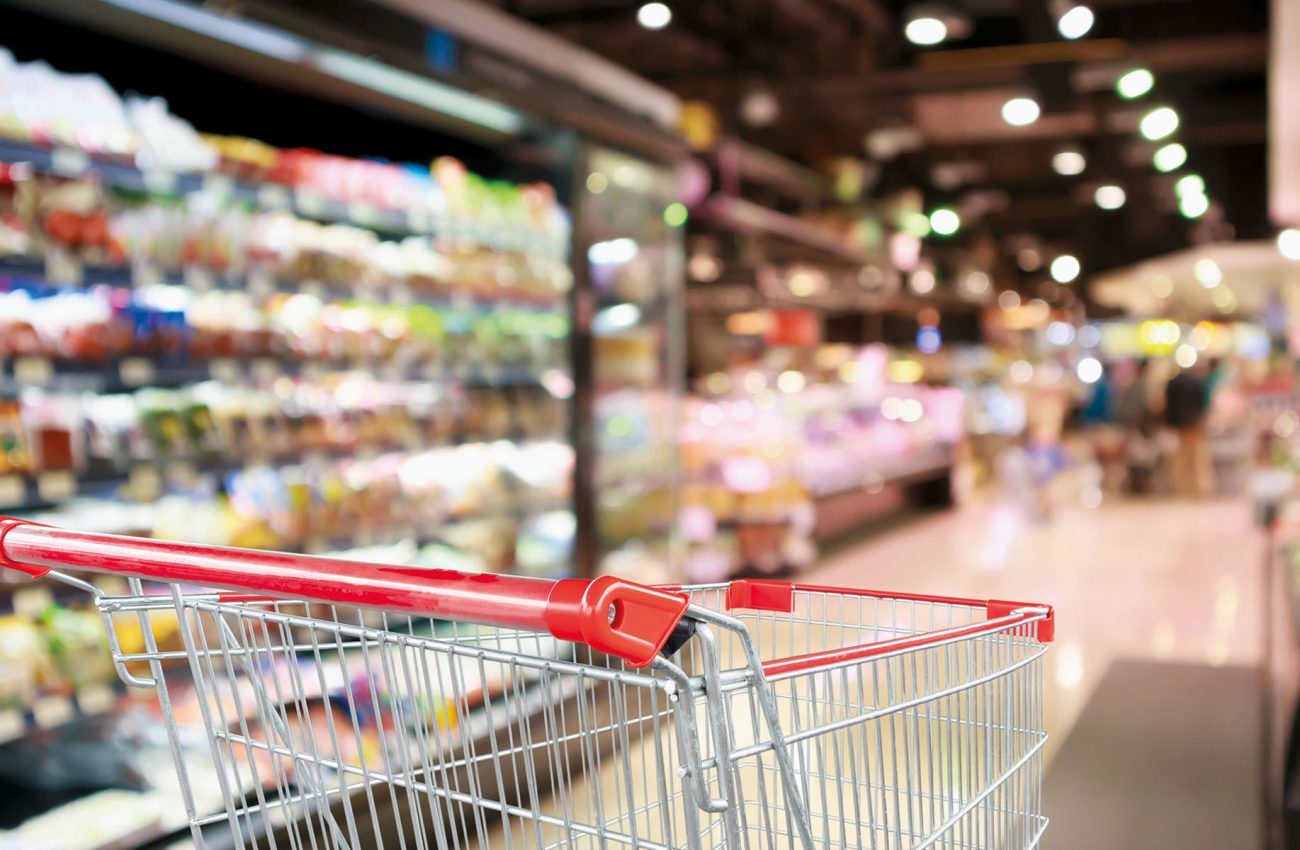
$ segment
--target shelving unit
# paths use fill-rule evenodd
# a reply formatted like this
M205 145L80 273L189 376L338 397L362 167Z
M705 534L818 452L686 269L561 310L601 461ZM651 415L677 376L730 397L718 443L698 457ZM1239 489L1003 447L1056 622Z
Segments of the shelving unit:
M129 84L173 101L177 115L230 132L269 138L285 150L306 143L356 154L428 161L443 153L510 184L536 187L546 218L508 219L509 206L464 206L434 170L411 169L428 191L394 205L295 181L282 170L251 173L225 160L208 170L141 167L133 156L76 150L66 141L0 138L0 296L45 303L63 328L95 297L110 306L74 340L21 328L17 346L0 310L0 511L96 530L350 556L417 567L444 566L554 576L591 575L608 567L596 553L609 539L596 521L593 492L598 456L611 446L590 442L596 417L613 415L584 402L611 391L669 393L677 361L660 359L681 340L671 321L680 284L679 228L664 223L667 198L651 192L637 203L642 223L613 237L636 238L668 259L654 267L656 295L637 301L656 340L653 382L595 383L584 308L595 287L587 261L592 230L581 218L602 208L578 198L598 148L666 177L661 163L683 151L668 114L634 115L649 94L632 86L627 104L572 109L573 97L541 98L492 82L499 105L470 91L480 85L465 68L443 81L387 29L370 33L366 57L349 53L359 29L339 8L277 10L275 22L259 21L260 7L229 14L166 0L142 7L92 0L53 8L19 1L0 44L59 67L113 74L115 66L76 68L91 52L76 45L120 40L132 62L154 63L157 85ZM125 701L112 679L105 689L20 692L16 709L0 681L0 740L59 730L103 709L111 718ZM80 186L121 244L60 241L45 230L51 203L5 218L4 184L15 179L41 191ZM272 97L272 112L291 102L336 124L292 127L259 108L233 113L186 96L190 76L211 84L225 71L243 97ZM0 586L0 613L13 609L35 641L49 639L46 613L85 604L61 593L41 598L17 582ZM176 825L162 820L125 830L95 850L159 847L176 835ZM175 210L170 232L131 230L125 212ZM655 529L659 574L672 580L670 527ZM297 61L259 49L253 30L302 51ZM94 405L117 405L111 452L93 449L110 424ZM292 241L246 251L274 223ZM52 446L40 430L75 430L88 421L96 425ZM663 433L674 410L641 405ZM500 201L505 183L470 186ZM467 714L460 721L480 736L485 717ZM651 99L673 111L676 101L660 93ZM4 227L28 228L6 244ZM411 244L422 253L393 262ZM671 498L674 478L658 485Z

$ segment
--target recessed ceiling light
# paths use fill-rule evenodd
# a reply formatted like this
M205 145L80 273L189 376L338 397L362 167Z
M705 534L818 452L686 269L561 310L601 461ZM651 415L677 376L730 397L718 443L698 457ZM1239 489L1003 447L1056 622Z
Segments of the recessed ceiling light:
M1086 160L1082 153L1075 150L1062 150L1054 155L1052 159L1052 167L1057 174L1064 176L1073 176L1082 173L1086 167Z
M1284 257L1290 260L1300 260L1300 230L1293 228L1288 228L1283 230L1278 234L1277 241L1278 250Z
M1194 195L1204 195L1206 187L1203 178L1198 175L1193 173L1184 175L1177 180L1174 185L1174 190L1177 197L1182 198Z
M1196 261L1193 271L1196 279L1205 289L1211 289L1221 284L1223 280L1223 275L1220 267L1213 259L1203 258Z
M644 28L652 30L659 30L665 28L672 20L672 11L667 5L661 2L650 2L643 4L637 11L637 22Z
M927 15L914 18L907 23L904 31L906 37L911 43L922 46L933 46L941 43L948 37L948 28L945 22L939 18Z
M1176 143L1170 143L1159 148L1153 155L1153 163L1157 170L1168 173L1175 170L1183 165L1187 159L1187 152L1183 145Z
M1002 116L1006 123L1016 126L1027 126L1037 121L1041 113L1041 109L1038 103L1030 97L1015 97L1006 101L1002 108Z
M1207 212L1209 208L1209 201L1206 195L1202 194L1190 194L1181 198L1179 202L1179 210L1182 215L1189 219L1199 218Z
M1068 39L1077 39L1087 34L1091 29L1095 20L1094 14L1090 8L1084 5L1076 5L1061 15L1057 22L1058 30L1061 35Z
M1141 120L1139 130L1144 137L1152 141L1162 139L1172 134L1179 127L1179 117L1175 110L1169 107L1159 107L1147 113Z
M1116 92L1125 99L1136 99L1148 93L1154 87L1154 76L1150 71L1144 68L1135 68L1122 75L1116 82Z
M1050 272L1053 279L1059 283L1066 284L1075 280L1079 275L1081 268L1079 260L1074 255L1064 254L1055 258L1050 265Z
M961 224L959 215L953 209L939 208L931 212L929 219L930 229L936 234L943 236L949 236L957 232Z
M1106 184L1097 188L1094 194L1094 200L1099 208L1110 211L1122 208L1126 201L1126 194L1123 188L1114 184Z

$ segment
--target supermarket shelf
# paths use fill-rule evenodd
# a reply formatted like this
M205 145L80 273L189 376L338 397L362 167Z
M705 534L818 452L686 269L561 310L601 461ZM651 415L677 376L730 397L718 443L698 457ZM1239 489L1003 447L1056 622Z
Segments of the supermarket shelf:
M917 453L896 458L888 458L866 469L854 472L851 483L837 483L821 486L810 482L807 486L814 499L828 498L861 490L871 485L888 484L909 484L932 479L937 476L947 474L953 464L952 451L948 446L937 446Z
M345 223L393 236L430 235L455 241L468 242L504 251L561 253L567 246L522 229L510 229L441 217L435 218L427 213L384 210L360 204L345 204L315 192L294 189L277 183L240 183L219 173L179 173L164 171L145 171L128 162L91 156L77 149L52 149L0 138L0 162L27 163L38 173L74 178L93 172L106 185L128 192L155 194L177 197L204 191L266 210L289 210L302 217L326 223Z
M177 388L209 380L237 383L263 375L307 376L335 371L363 371L393 380L405 380L487 388L529 387L542 386L540 376L529 369L510 367L495 369L454 370L437 364L419 363L404 365L389 361L318 360L268 356L195 360L150 357L141 355L107 359L97 363L66 361L45 357L18 357L0 361L0 391L15 391L25 386L38 386L62 391L108 393L127 392L142 388Z
M242 292L264 296L275 294L312 294L324 301L372 300L425 305L436 309L485 315L495 314L505 310L534 313L567 315L568 307L563 295L548 299L523 296L517 297L486 295L463 292L426 292L405 284L374 286L294 279L249 271L241 274L228 274L202 266L190 265L180 270L135 269L122 265L82 264L81 277L85 284L100 284L128 288L142 284L144 277L166 284L182 284L195 291L212 290ZM46 260L28 257L9 256L0 258L0 279L7 277L45 285L55 289L67 285L54 280Z

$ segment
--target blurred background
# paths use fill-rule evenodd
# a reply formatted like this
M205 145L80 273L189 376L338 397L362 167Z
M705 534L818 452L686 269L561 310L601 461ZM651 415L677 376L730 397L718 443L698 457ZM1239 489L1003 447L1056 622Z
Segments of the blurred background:
M1046 671L1048 844L1053 847L1300 847L1296 717L1300 517L1292 497L1300 446L1300 4L1292 0L236 0L0 0L0 512L78 529L545 577L617 575L649 582L714 582L744 576L1055 604L1059 627ZM0 847L93 850L190 846L166 749L146 768L115 756L102 730L139 722L141 700L117 682L98 615L83 596L5 574L0 591Z

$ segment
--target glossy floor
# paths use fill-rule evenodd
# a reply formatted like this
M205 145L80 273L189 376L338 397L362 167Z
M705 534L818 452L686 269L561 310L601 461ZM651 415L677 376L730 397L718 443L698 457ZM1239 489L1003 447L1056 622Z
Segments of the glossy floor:
M1261 656L1261 581L1267 541L1254 525L1246 499L1215 501L1115 501L1093 508L1062 506L1049 522L1032 522L1015 508L994 499L923 518L830 556L806 578L814 583L1049 603L1057 609L1057 632L1045 680L1049 760L1058 750L1097 685L1114 661L1124 659L1254 666Z

